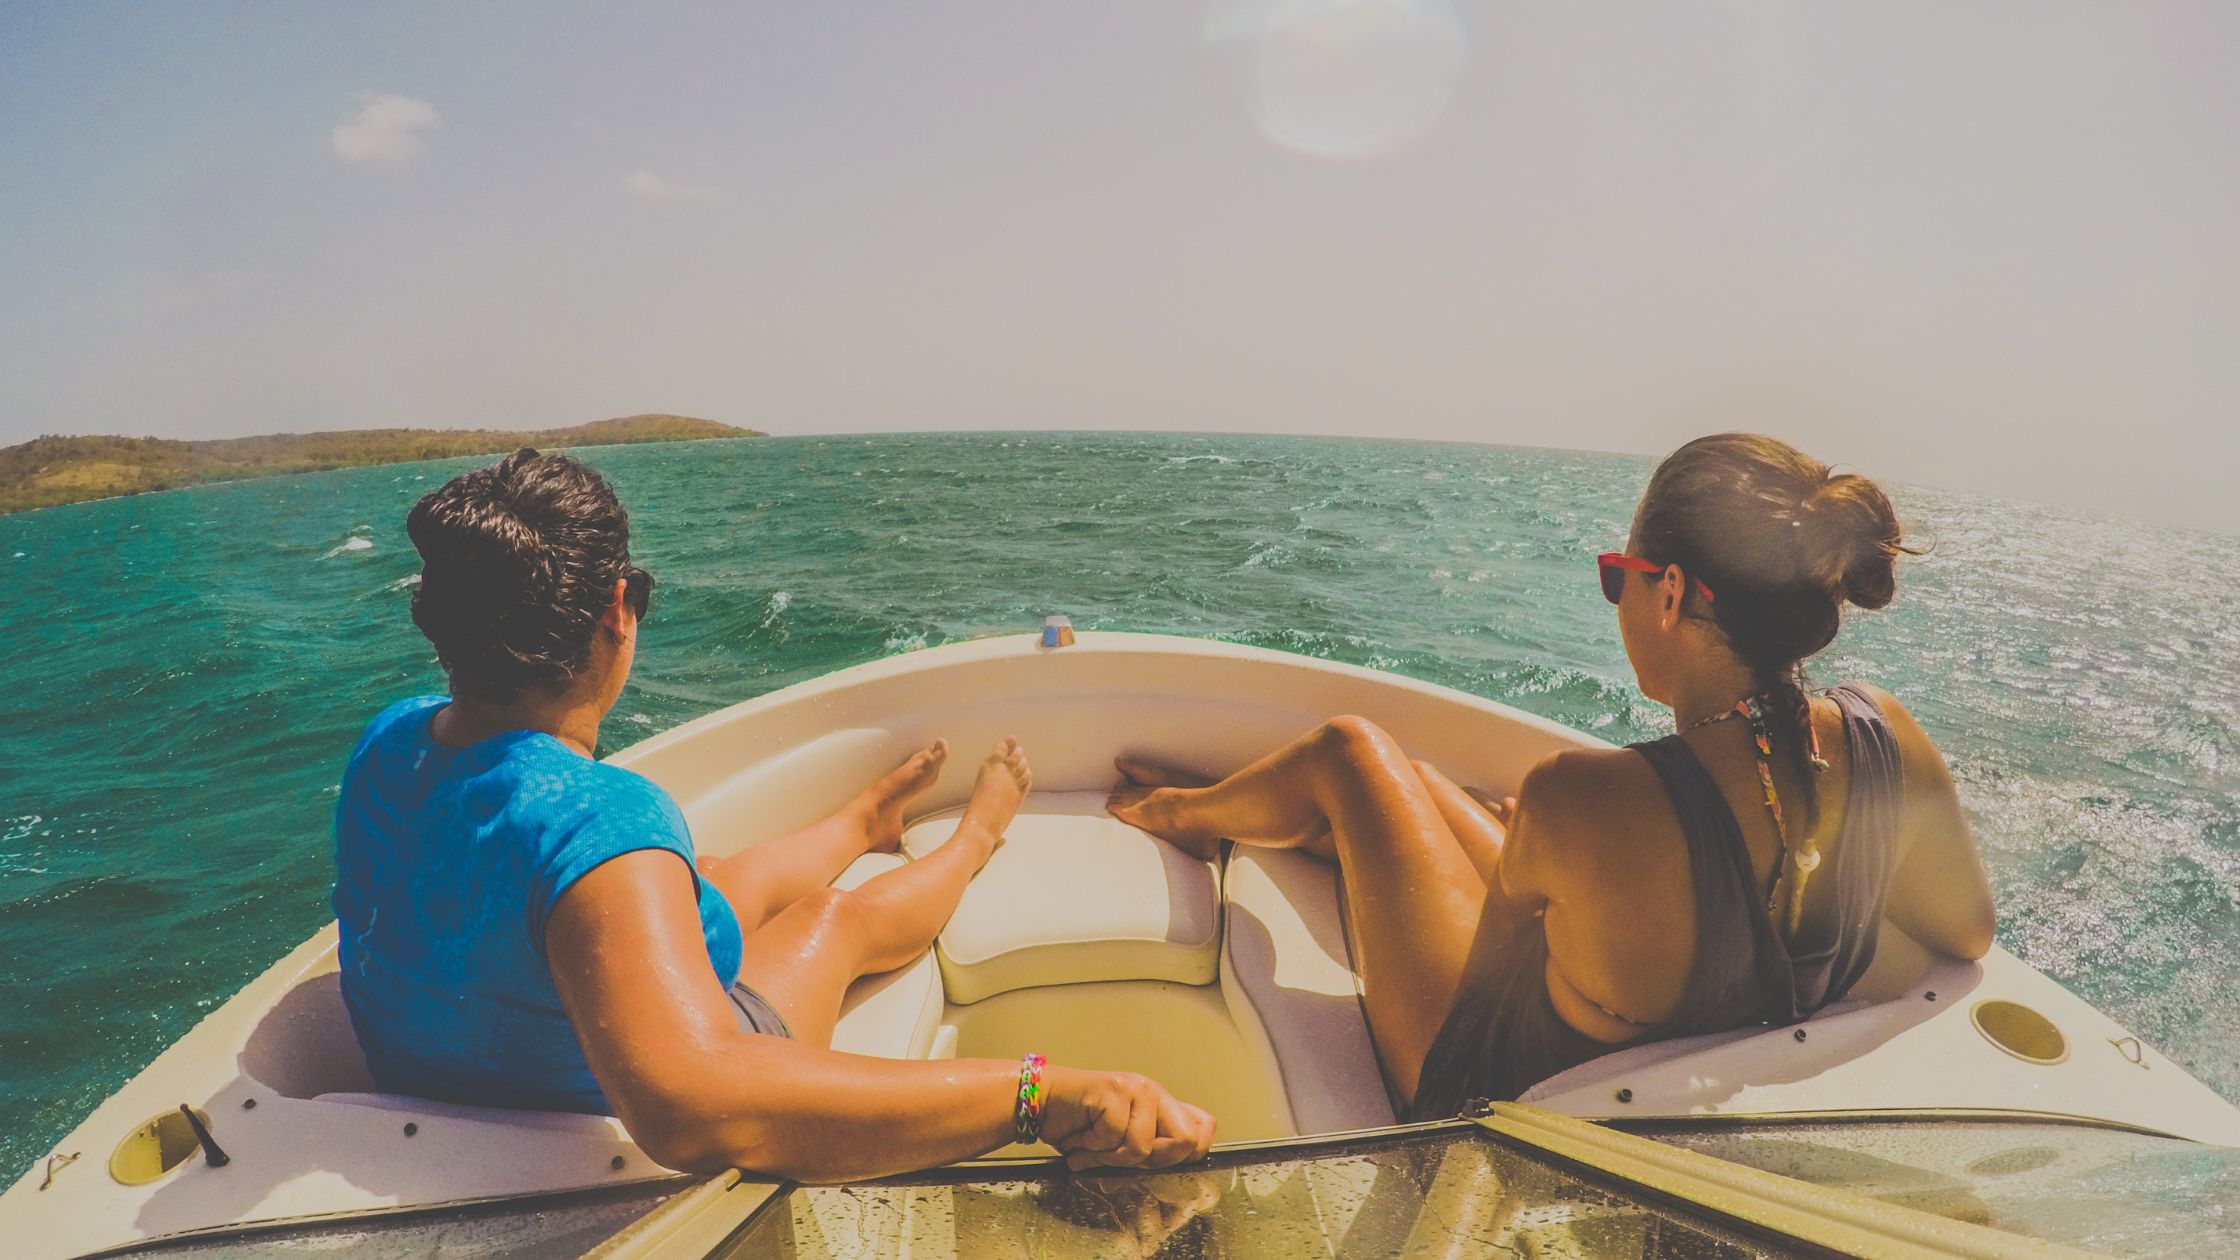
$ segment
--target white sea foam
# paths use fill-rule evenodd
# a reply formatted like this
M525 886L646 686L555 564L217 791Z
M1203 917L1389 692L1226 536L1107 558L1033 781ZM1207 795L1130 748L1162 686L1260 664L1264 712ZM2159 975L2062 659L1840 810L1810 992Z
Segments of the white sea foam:
M769 597L766 613L759 625L764 628L772 626L792 605L794 598L790 592L780 590L772 593Z
M325 553L319 558L326 559L347 552L363 551L372 549L374 545L370 538L353 535Z
M423 576L419 573L411 573L387 585L384 589L390 591L399 591L418 586Z

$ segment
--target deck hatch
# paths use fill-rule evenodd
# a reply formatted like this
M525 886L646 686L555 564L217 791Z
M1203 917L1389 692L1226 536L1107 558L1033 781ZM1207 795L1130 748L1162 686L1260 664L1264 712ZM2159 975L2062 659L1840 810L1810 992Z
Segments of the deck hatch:
M2065 1036L2044 1014L2020 1003L2004 1000L1985 1000L1971 1007L1970 1016L1976 1029L1995 1047L2016 1058L2036 1065L2051 1066L2062 1062L2069 1056Z
M158 1180L197 1154L200 1144L185 1111L176 1109L153 1116L131 1131L114 1149L109 1161L109 1173L118 1183L129 1186L143 1185ZM206 1127L209 1122L207 1114L197 1111L196 1115Z

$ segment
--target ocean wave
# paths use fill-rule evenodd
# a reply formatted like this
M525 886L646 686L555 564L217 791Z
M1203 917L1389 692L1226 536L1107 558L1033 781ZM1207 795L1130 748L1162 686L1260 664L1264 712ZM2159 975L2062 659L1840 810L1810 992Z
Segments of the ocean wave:
M929 637L924 631L900 631L888 635L881 644L882 655L896 655L926 649L929 645Z

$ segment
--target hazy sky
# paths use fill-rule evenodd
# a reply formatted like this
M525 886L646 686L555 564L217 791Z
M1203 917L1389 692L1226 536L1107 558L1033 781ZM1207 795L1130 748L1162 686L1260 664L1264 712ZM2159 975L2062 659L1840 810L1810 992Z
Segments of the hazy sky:
M739 6L4 4L0 18L0 444L51 431L205 436L384 425L536 427L660 409L791 433L1024 427L1240 430L1409 436L1655 452L1713 428L1760 428L1875 474L2240 532L2240 4L2003 2L1523 4L1382 0L870 2Z

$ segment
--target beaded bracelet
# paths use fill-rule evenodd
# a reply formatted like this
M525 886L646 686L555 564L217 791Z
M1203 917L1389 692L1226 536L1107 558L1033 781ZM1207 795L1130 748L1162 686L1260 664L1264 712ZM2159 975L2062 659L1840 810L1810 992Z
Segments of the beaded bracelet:
M1014 1116L1014 1140L1022 1144L1033 1144L1039 1140L1043 1121L1045 1098L1042 1082L1046 1059L1041 1053L1027 1053L1022 1060Z

